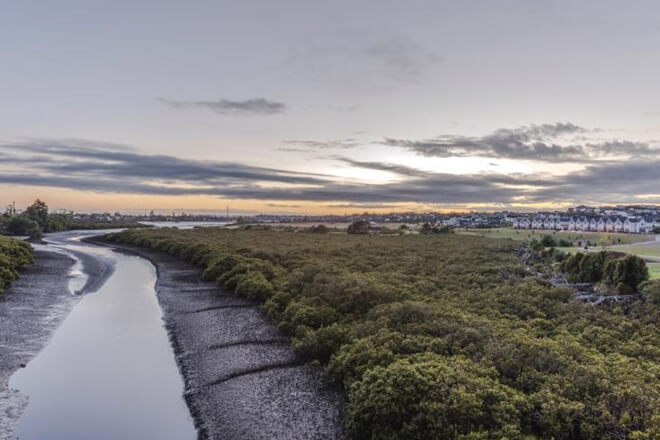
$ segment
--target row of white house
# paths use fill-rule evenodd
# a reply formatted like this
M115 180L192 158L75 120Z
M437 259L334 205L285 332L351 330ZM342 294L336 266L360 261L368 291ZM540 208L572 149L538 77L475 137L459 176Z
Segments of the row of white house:
M636 233L649 233L653 231L655 227L660 226L660 219L654 219L642 217L618 217L614 216L608 217L577 217L549 216L543 217L539 216L534 218L526 217L521 217L512 219L512 224L514 228L527 229L539 229L556 230L579 231L613 232Z

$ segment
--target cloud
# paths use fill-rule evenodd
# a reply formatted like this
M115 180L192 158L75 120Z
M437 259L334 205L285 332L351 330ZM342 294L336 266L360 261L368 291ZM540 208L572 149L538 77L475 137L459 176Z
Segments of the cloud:
M303 151L312 150L335 149L352 149L357 147L361 144L356 138L344 138L343 139L327 140L326 141L291 139L282 141L284 144L289 145L294 147L284 147L280 148L280 151ZM296 148L298 147L305 147L303 148Z
M345 203L341 204L331 204L327 206L331 208L354 209L366 209L364 210L373 209L395 209L399 207L397 204L391 204L369 203Z
M382 143L389 146L400 147L428 157L468 157L472 156L554 162L585 161L601 160L619 156L636 157L648 156L653 157L660 155L660 148L645 142L621 141L617 140L611 141L590 140L583 135L591 131L571 123L557 123L555 124L531 125L513 129L500 129L481 137L453 135L444 135L428 140L416 140L385 138Z
M400 182L384 184L367 184L333 183L317 187L289 188L272 187L268 188L252 185L230 188L222 192L228 197L244 199L312 201L323 202L339 201L357 203L398 203L402 202L423 203L468 203L489 201L506 203L511 201L513 197L526 194L522 188L506 187L500 183L502 176L475 175L467 176L440 174L431 179L413 179ZM519 184L527 184L522 179Z
M328 109L339 112L353 112L359 109L361 107L360 106L356 104L352 104L350 105L328 105Z
M352 95L388 91L402 84L421 84L428 78L431 70L442 61L440 56L410 38L399 36L392 36L382 39L365 39L352 35L337 39L330 45L310 44L289 58L290 62L296 65L297 69L306 70L316 82L324 87L333 87L342 94L350 93Z
M242 101L234 101L225 99L221 99L214 101L179 101L162 98L157 98L157 101L170 108L180 110L184 109L199 108L210 110L220 114L233 115L270 115L284 113L288 107L282 102L273 101L263 98L255 98Z
M333 157L351 167L393 172L400 178L388 183L356 183L317 173L305 173L226 162L198 161L165 155L150 155L109 144L67 140L0 143L0 185L17 184L109 193L164 195L201 195L237 199L254 199L277 205L299 202L334 203L336 207L382 207L400 203L498 205L505 207L513 204L567 202L629 202L639 196L658 193L660 186L660 159L598 162L589 163L584 169L564 175L483 173L462 175L428 172L405 166L375 161L361 161L343 157Z
M0 144L0 148L6 156L1 164L10 166L19 165L40 173L52 174L59 178L64 175L68 179L104 178L126 181L136 180L177 181L193 185L224 185L245 182L260 181L283 184L321 184L329 181L327 176L311 173L294 172L227 162L198 161L165 155L149 155L125 149L116 148L111 144L101 144L80 140L76 141L32 141L10 144Z
M395 38L373 43L364 48L362 52L366 58L371 60L382 73L392 79L403 82L416 82L420 80L426 71L427 68L440 62L441 58L434 53L426 50L421 46L412 40L404 38Z
M266 206L280 208L300 208L305 206L303 205L290 204L274 203L267 203Z
M227 198L254 199L272 202L279 201L312 201L358 203L385 203L427 201L438 203L487 199L507 200L513 191L502 187L503 181L510 182L512 178L504 176L462 176L438 174L421 178L409 176L404 182L383 185L347 183L326 175L296 172L240 164L189 160L165 155L151 155L83 141L69 142L53 140L0 144L0 152L6 155L0 166L0 182L4 184L17 184L55 187L98 192L167 195L207 195ZM354 166L372 166L376 165L355 162Z
M660 186L660 159L654 160L638 160L589 165L584 170L554 179L553 185L542 189L535 194L536 198L544 200L560 200L565 197L571 200L628 201L637 195L650 194L658 194Z
M336 156L332 159L345 163L354 167L389 172L402 176L422 178L430 177L434 173L429 173L418 169L401 165L380 162L368 161L360 161L348 158L346 157Z

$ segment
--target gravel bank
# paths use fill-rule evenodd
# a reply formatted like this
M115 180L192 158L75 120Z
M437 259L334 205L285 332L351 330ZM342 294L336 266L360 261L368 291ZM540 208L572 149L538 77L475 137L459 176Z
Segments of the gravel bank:
M9 379L14 372L23 366L45 346L50 336L80 297L69 294L68 286L69 279L68 274L75 261L67 256L59 253L36 250L35 261L5 293L0 299L0 439L9 439L15 425L27 402L28 397L8 388Z
M200 269L165 254L126 245L112 245L118 248L133 252L150 260L158 269L157 296L164 313L164 319L185 384L185 397L202 439L224 440L293 439L344 439L342 411L344 403L342 395L339 391L324 384L321 370L303 364L291 351L287 338L260 313L258 305L219 288L217 284L203 281Z

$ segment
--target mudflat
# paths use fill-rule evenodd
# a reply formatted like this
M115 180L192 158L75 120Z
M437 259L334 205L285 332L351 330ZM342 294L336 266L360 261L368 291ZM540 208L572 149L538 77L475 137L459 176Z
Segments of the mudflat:
M34 252L35 262L22 273L20 278L0 298L0 440L8 439L12 434L15 425L27 402L27 396L9 388L8 383L11 376L15 371L21 368L45 346L53 332L81 297L70 294L68 286L69 280L68 273L75 262L72 258L59 253L38 250Z

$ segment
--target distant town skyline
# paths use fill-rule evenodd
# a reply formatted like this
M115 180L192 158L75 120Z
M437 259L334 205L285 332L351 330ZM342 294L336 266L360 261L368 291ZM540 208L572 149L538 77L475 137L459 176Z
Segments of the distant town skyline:
M0 44L4 65L0 76L0 202L26 206L38 196L53 208L83 211L181 211L267 213L321 213L562 209L579 204L660 204L660 87L658 83L660 35L660 3L646 0L627 4L615 1L544 2L506 1L222 2L89 2L65 0L52 3L12 2L0 6Z

